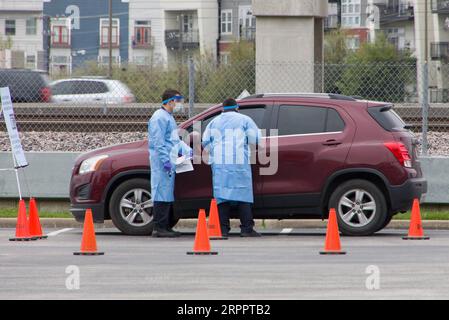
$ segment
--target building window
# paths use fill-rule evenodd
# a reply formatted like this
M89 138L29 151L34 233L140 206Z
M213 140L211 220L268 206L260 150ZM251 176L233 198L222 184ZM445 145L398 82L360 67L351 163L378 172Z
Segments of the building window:
M35 17L31 17L26 20L26 35L36 35L37 33L37 20Z
M224 34L232 34L232 10L223 10L221 13L221 33Z
M230 61L230 54L228 53L220 53L220 63L224 65L229 65Z
M133 45L136 47L149 47L151 43L151 22L149 21L135 21L134 34Z
M351 50L356 50L360 48L360 37L358 36L351 36L346 39L347 47Z
M67 26L65 25L53 25L52 28L52 45L59 46L68 46L69 44L69 30Z
M16 33L16 21L14 20L5 20L5 35L7 35L14 36Z
M26 58L26 67L29 69L35 69L36 67L36 56L34 55L27 55Z
M100 45L103 47L108 47L109 45L109 19L100 19ZM117 47L119 44L119 19L113 19L112 22L112 36L111 45Z

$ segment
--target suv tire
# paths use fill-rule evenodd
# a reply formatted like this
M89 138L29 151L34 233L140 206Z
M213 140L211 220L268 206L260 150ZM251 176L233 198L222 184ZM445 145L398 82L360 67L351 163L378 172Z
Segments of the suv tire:
M366 236L371 235L380 230L385 224L388 218L388 210L384 194L380 190L376 185L366 180L354 179L345 182L335 189L330 198L329 204L329 208L335 208L337 212L337 216L340 230L343 235L352 236Z
M137 178L123 181L113 192L109 204L109 212L114 225L123 233L129 235L151 235L154 227L153 214L153 205L151 199L151 191L149 179ZM179 221L172 216L169 227L173 227ZM129 217L129 220L125 219Z

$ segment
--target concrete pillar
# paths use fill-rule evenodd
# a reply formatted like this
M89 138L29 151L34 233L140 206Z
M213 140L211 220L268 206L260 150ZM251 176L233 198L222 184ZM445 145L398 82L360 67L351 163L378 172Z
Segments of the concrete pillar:
M253 13L256 17L256 89L257 93L278 92L321 92L323 84L322 78L324 19L327 15L327 0L253 0Z

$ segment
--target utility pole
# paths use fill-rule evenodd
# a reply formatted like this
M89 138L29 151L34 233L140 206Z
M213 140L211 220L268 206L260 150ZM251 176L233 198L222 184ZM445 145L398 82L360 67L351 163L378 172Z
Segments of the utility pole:
M109 0L109 22L108 35L108 39L109 59L109 68L108 75L111 80L112 76L112 0Z
M429 45L428 44L429 39L428 38L428 0L425 0L424 2L425 8L424 12L425 16L424 25L425 23L425 36L424 34L425 43L424 56L425 56L424 60L427 64L429 58L428 49Z

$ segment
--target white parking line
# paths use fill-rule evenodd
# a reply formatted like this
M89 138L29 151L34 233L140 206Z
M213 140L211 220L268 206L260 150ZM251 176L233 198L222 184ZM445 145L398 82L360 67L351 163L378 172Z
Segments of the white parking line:
M47 234L49 237L59 235L59 234L73 230L75 228L63 228L65 229L58 230Z
M291 228L285 228L279 233L282 234L288 234L292 232L294 230Z

